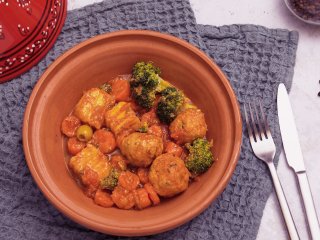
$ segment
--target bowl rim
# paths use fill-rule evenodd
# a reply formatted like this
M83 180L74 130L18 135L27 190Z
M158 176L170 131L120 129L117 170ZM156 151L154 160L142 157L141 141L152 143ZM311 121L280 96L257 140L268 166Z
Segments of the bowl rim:
M189 221L208 208L214 199L222 193L229 181L236 167L240 154L242 139L242 119L240 111L240 107L235 94L227 78L222 71L206 54L196 47L184 40L168 34L149 30L120 30L95 36L76 45L65 52L54 61L50 65L41 76L35 86L31 94L24 114L23 127L23 149L28 167L34 180L48 201L63 214L74 221L90 229L103 233L120 236L145 236L164 232L175 228ZM128 35L139 36L148 36L160 38L169 41L171 41L185 48L197 55L217 74L227 92L231 102L233 111L233 117L232 122L235 122L234 143L234 147L232 151L229 163L214 191L202 201L202 208L194 209L186 215L175 219L175 224L164 223L160 225L153 226L145 230L137 228L126 228L118 227L117 229L91 220L79 214L71 209L55 195L50 190L42 180L41 175L37 171L33 161L29 145L28 135L29 131L29 118L33 104L39 90L44 83L47 76L66 58L84 47L89 45L94 42L108 38L119 37Z
M293 15L300 20L308 24L310 24L316 26L320 26L320 21L316 21L310 20L305 19L298 15L293 9L289 2L291 0L284 0L285 4L286 5L288 9L292 14Z

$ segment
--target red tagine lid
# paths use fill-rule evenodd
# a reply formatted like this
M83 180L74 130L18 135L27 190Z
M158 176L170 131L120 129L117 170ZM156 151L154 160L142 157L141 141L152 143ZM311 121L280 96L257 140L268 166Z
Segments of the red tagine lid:
M38 62L41 60L53 45L61 30L66 17L67 5L67 0L0 0L0 83L10 80L28 70Z

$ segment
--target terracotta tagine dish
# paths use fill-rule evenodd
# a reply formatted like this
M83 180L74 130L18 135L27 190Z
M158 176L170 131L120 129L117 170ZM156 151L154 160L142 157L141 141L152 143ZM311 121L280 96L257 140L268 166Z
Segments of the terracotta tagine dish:
M29 69L42 59L54 44L61 30L65 20L67 8L67 0L0 0L0 83L13 79Z
M225 188L234 171L239 157L242 138L242 128L240 111L238 102L229 82L218 66L200 50L185 41L170 35L157 32L140 30L128 30L99 35L79 44L66 52L48 67L35 86L26 108L23 127L23 142L25 155L29 169L35 181L43 193L52 204L66 216L88 228L108 234L126 236L139 236L155 234L175 228L197 216L209 206L221 193ZM161 69L161 77L182 91L203 113L207 125L206 138L212 140L212 152L214 159L213 165L195 181L189 183L189 187L184 191L170 198L162 198L160 203L143 209L130 208L120 209L116 207L102 207L100 203L86 196L71 173L70 165L75 160L75 166L80 166L79 175L84 176L81 169L82 163L96 161L90 166L103 166L98 158L85 159L80 156L87 156L85 152L80 152L71 160L67 147L66 138L61 131L63 119L74 111L76 105L85 93L90 100L89 88L104 96L111 96L96 87L120 75L132 73L132 67L139 61L151 62ZM110 129L115 133L118 126L123 126L128 120L116 125L110 125ZM100 152L93 146L89 144L81 151L86 151L90 148L94 152ZM101 154L95 155L100 157L106 164L106 155ZM88 106L92 104L85 101L81 106ZM138 116L131 111L133 117L139 121ZM121 118L122 114L115 114L115 118ZM148 134L143 132L139 133L135 132L130 135L139 134ZM123 143L127 140L121 141L121 134L117 140ZM121 174L118 182L122 187ZM142 191L143 187L132 191ZM122 104L120 101L113 109ZM115 90L114 84L111 92ZM97 125L94 129L101 128Z

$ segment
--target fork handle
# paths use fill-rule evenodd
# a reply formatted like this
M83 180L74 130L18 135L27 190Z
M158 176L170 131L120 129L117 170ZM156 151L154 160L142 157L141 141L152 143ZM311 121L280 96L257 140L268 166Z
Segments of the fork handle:
M295 225L286 199L280 182L274 165L273 162L269 162L268 165L273 181L273 182L277 195L280 205L286 224L289 235L291 239L292 240L298 240L300 239Z
M304 203L306 213L309 225L311 235L313 240L319 240L320 238L320 229L316 213L316 211L315 207L311 193L310 187L307 176L305 171L301 172L298 172L297 175Z

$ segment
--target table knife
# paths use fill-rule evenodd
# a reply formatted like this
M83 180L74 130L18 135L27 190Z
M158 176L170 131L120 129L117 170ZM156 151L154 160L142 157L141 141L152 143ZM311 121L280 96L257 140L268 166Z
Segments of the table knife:
M317 240L320 239L320 233L319 222L317 218L316 211L307 177L300 144L299 142L297 130L295 125L294 118L292 110L287 91L284 84L280 83L278 88L277 103L280 128L281 135L284 149L287 161L289 166L294 170L298 180L302 197L304 204L310 230L311 235L313 240Z

